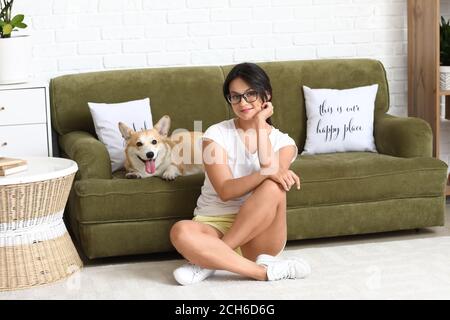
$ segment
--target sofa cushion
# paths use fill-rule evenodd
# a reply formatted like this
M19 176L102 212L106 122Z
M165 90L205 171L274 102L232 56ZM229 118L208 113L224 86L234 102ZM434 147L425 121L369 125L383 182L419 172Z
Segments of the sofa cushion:
M204 180L204 174L195 175L184 177L179 177L174 181L165 181L159 178L137 179L125 179L125 171L118 171L113 174L113 179L94 179L82 180L75 182L74 186L77 196L78 216L76 217L79 222L112 222L141 221L165 218L191 218Z
M432 158L416 158L406 159L370 153L343 153L299 157L293 164L291 168L301 176L302 188L299 192L293 188L288 194L288 209L307 207L315 207L397 199L437 197L441 196L447 171L445 162ZM132 221L143 221L165 219L188 219L192 217L204 178L203 174L184 177L178 177L173 183L156 178L133 180L125 179L125 171L117 171L112 180L102 179L91 179L78 181L74 184L77 197L78 214L77 219L80 223L110 223Z
M156 121L166 114L170 116L172 121L172 129L183 128L190 130L194 130L194 121L203 121L202 130L227 118L229 114L229 108L222 94L223 74L220 67L213 66L209 67L179 67L118 70L93 72L60 76L51 80L50 89L51 98L52 126L60 136L73 131L85 131L95 135L94 124L88 106L88 102L107 103L117 103L151 97L152 117Z
M396 199L436 197L442 196L446 181L447 167L443 161L433 158L401 158L366 152L326 154L310 156L302 156L292 164L291 169L299 174L302 181L302 188L299 192L295 191L288 192L288 208L296 208L312 206L326 206Z

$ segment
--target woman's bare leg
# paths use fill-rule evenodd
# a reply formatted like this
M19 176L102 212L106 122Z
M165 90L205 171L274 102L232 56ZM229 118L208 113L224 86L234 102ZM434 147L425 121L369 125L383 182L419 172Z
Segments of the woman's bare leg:
M217 230L211 226L193 221L187 220L178 222L171 228L170 236L172 243L179 253L183 255L190 262L207 269L226 270L235 273L258 280L267 280L266 268L258 265L252 261L243 257L238 254L219 238L223 235Z
M279 211L285 215L285 201L286 193L274 182L268 179L254 191L241 208L232 227L224 236L217 230L211 226L193 221L180 221L173 226L170 233L172 243L179 253L183 255L188 261L205 268L210 269L225 270L259 280L267 280L266 268L255 264L253 254L249 254L253 260L248 259L237 254L234 249L247 243L274 224L278 231L284 216ZM285 237L285 233L274 234L275 239Z
M279 187L279 185L271 180L267 180L255 189L253 193L242 206L230 230L224 235L222 239L226 244L233 249L244 245L256 237L274 223L277 213L278 208L282 205L286 205L285 200L286 192ZM273 237L278 237L279 235L274 234Z
M278 255L284 248L287 240L286 206L286 194L285 194L278 206L276 216L271 225L258 235L244 245L240 246L243 256L250 260L255 261L258 256L263 253L274 256Z

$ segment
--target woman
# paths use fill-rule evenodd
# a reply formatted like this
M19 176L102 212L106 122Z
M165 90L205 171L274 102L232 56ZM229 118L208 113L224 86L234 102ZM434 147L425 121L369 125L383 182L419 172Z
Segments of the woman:
M273 127L270 118L273 114L274 107L271 102L272 90L269 78L262 68L253 63L244 63L235 66L226 78L223 88L224 96L232 108L236 118L213 125L203 135L203 161L205 165L205 180L192 221L179 221L171 228L170 237L175 248L190 262L174 271L174 277L182 285L197 283L212 275L215 270L225 270L258 280L264 281L291 278L305 278L310 272L310 266L300 258L284 260L275 257L284 250L287 238L286 215L286 193L295 185L300 190L300 179L295 173L289 170L289 166L297 158L298 151L294 141L286 134Z

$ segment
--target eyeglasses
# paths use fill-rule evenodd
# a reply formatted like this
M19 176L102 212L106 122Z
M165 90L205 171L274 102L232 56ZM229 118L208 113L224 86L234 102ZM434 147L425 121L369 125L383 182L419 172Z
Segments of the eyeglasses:
M232 104L236 104L240 103L242 98L248 103L250 103L255 102L258 98L259 95L257 91L253 90L251 90L241 94L239 94L227 95L227 100Z

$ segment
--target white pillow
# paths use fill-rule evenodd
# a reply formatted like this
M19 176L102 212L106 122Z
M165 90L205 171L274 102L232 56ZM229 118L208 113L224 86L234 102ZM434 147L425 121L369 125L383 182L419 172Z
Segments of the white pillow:
M374 113L375 107L375 101L378 89L378 84L369 86L344 90L328 89L312 89L303 85L307 118L307 137L303 155L309 155L340 152L354 152L358 151L371 152L377 152L373 132Z
M153 128L150 100L149 98L144 98L146 99L113 104L99 103L88 103L89 107L94 123L96 133L99 139L106 147L110 156L112 169L113 172L123 168L125 160L125 142L119 130L118 123L122 122L131 128L135 127L137 131L145 128L149 129Z

